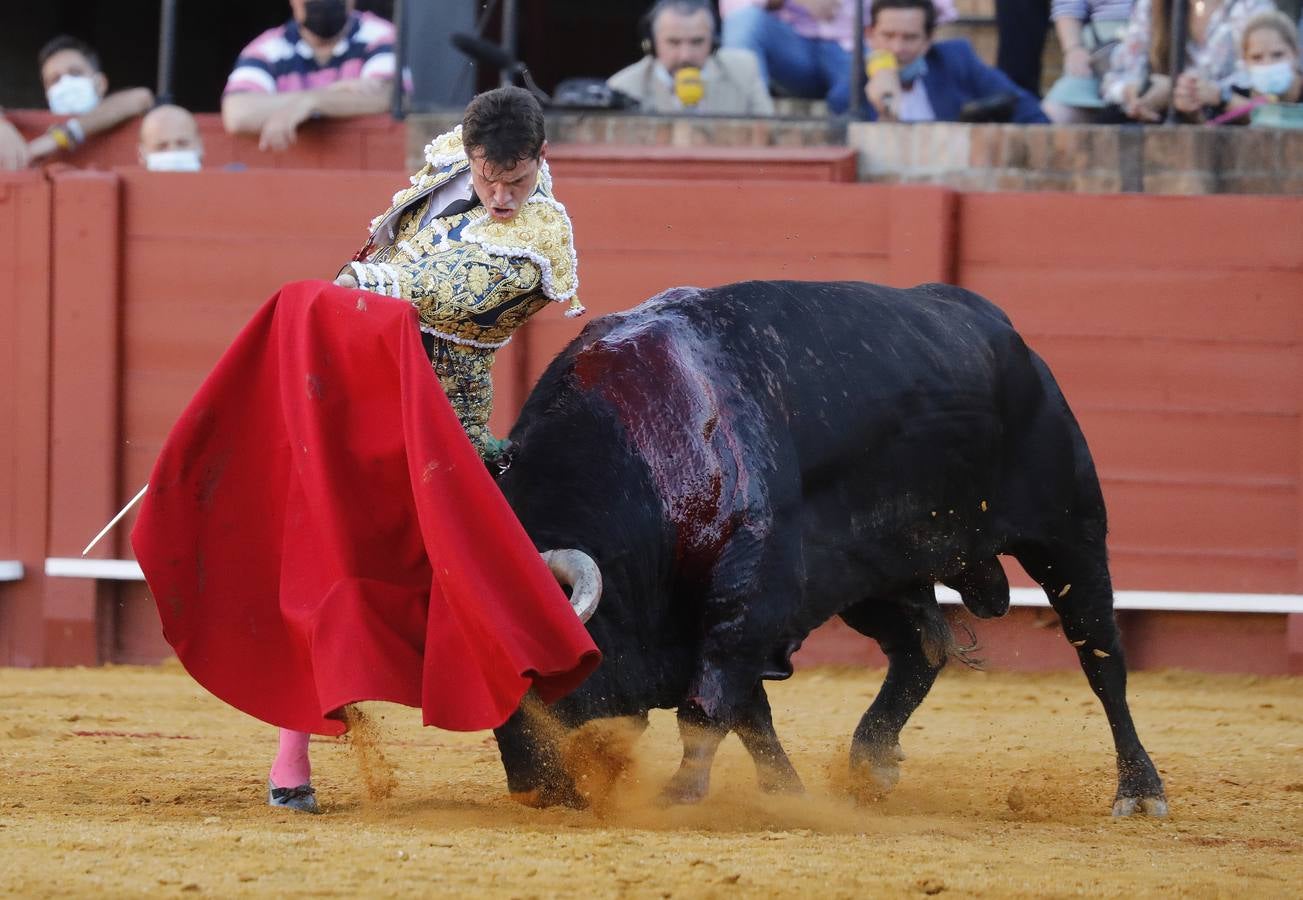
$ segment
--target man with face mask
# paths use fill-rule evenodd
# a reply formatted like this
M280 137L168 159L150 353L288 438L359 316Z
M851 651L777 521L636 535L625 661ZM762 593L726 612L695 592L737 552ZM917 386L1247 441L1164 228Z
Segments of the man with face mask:
M608 78L609 86L636 99L644 112L661 114L690 113L709 115L773 115L774 106L755 55L748 50L718 47L718 28L713 7L705 0L659 0L644 17L644 58Z
M203 146L196 121L190 113L181 106L165 105L154 109L142 119L138 151L141 164L149 171L167 171L198 172L202 165Z
M932 41L937 12L931 0L874 0L867 35L872 52L867 63L869 78L864 90L870 106L868 118L902 122L959 121L962 107L968 102L1006 95L1014 98L1012 121L1025 124L1049 122L1035 96L1014 84L1006 74L983 63L966 40ZM845 86L840 97L829 96L829 107L846 108Z
M93 135L112 129L123 122L148 110L154 99L148 88L133 88L108 94L108 79L101 70L98 55L84 41L62 34L48 42L38 54L38 63L50 110L57 115L70 117L28 144L29 158L36 160L61 151L70 151Z
M354 11L354 0L289 0L293 18L283 25L263 33L243 49L225 86L222 103L222 120L229 133L258 134L261 150L283 150L295 142L299 126L309 119L320 117L346 117L381 113L388 109L391 83L395 73L395 28L391 23L371 13Z

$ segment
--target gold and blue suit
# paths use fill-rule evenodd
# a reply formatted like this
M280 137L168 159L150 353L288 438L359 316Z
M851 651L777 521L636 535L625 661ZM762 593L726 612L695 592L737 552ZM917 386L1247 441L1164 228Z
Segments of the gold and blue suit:
M411 301L417 312L426 348L438 378L470 440L486 461L496 457L502 447L487 430L493 397L491 370L495 353L528 318L551 302L569 302L568 317L585 312L577 299L578 277L571 222L563 206L554 197L546 161L541 164L536 187L511 221L495 221L469 190L466 198L433 212L429 207L436 193L471 170L459 127L432 140L425 150L426 164L411 179L411 185L394 195L390 210L372 221L369 241L349 266L362 289Z

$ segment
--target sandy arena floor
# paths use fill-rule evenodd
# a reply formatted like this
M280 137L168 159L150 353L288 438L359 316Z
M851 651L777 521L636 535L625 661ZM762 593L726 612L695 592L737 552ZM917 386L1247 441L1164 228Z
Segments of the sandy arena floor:
M888 801L857 807L840 793L849 735L881 680L881 671L816 670L770 687L776 723L810 792L800 798L773 798L755 790L752 766L734 737L724 743L710 799L696 808L659 809L652 799L677 764L677 731L671 713L654 713L621 795L606 812L526 809L510 802L492 735L423 731L413 710L371 705L395 787L387 800L369 800L355 748L335 739L314 741L315 781L327 814L315 818L266 808L263 777L275 744L275 732L214 700L175 665L152 669L0 670L0 892L31 896L175 894L258 895L585 897L864 896L921 894L955 896L1149 895L1282 897L1303 895L1303 680L1162 673L1133 675L1130 696L1141 734L1167 782L1172 815L1165 821L1108 817L1116 776L1105 721L1081 674L1013 675L948 671L906 731L902 784Z

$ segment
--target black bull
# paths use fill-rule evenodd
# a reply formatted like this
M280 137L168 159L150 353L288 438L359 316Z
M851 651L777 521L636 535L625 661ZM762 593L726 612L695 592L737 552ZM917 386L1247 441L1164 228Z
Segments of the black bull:
M677 708L684 745L683 765L664 790L669 800L693 801L706 795L715 748L731 730L755 759L762 788L799 791L801 784L774 730L763 681L790 675L790 656L812 630L835 615L880 644L890 663L882 688L854 731L850 762L856 791L889 791L898 777L899 733L955 647L934 596L934 582L952 586L978 616L1002 615L1010 594L997 554L1012 555L1045 591L1113 730L1119 775L1114 814L1166 812L1162 781L1137 736L1125 696L1126 675L1106 555L1106 516L1097 476L1082 434L1046 364L1029 350L1000 309L973 293L940 284L901 290L860 283L747 282L714 289L669 290L630 311L596 320L553 361L528 399L512 435L518 454L500 486L539 549L578 548L596 560L606 587L588 627L606 660L580 689L554 706L554 715L569 728L598 717L645 716L650 708ZM578 802L551 732L520 711L497 732L509 788L518 799L538 804Z

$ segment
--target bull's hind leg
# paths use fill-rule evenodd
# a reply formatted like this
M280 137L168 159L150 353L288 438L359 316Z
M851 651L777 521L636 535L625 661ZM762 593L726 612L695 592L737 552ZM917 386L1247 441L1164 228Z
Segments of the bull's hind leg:
M1112 588L1103 548L1094 553L1088 544L1082 549L1052 552L1043 547L1016 547L1014 554L1027 572L1042 586L1061 621L1065 635L1076 650L1081 667L1104 708L1115 743L1119 780L1113 811L1114 816L1126 816L1138 810L1157 816L1167 815L1167 805L1162 781L1137 735L1126 698L1127 675L1119 631L1114 617Z
M843 620L854 629L878 642L888 659L888 670L881 689L854 732L850 756L852 791L859 799L872 799L883 796L894 788L900 777L899 762L905 757L898 741L901 730L928 693L946 660L951 641L948 626L936 604L932 585L922 585L893 600L866 600L840 613Z

